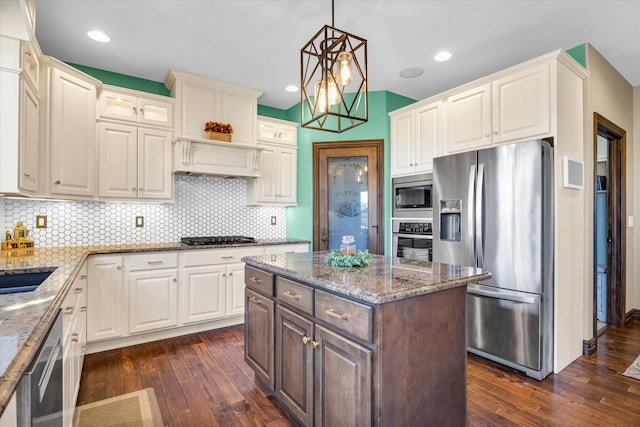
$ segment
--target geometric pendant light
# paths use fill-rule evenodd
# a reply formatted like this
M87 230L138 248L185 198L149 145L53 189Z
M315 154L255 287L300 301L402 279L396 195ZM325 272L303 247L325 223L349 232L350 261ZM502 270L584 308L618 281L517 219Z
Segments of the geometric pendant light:
M367 122L368 116L367 63L366 40L338 29L334 28L334 0L332 0L332 26L325 25L301 50L301 127L339 133Z

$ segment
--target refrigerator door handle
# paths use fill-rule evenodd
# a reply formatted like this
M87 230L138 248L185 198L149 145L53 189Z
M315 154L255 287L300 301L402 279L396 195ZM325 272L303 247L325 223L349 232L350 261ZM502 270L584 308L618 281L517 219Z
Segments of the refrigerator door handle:
M476 165L474 164L470 166L469 178L468 195L469 206L467 212L467 220L468 224L467 229L467 236L469 242L473 242L474 234L474 221L473 217L475 198L474 199L475 189ZM473 245L471 243L468 245L470 254L469 259L471 262L475 262L476 257L475 252Z
M475 207L475 230L476 242L475 242L477 258L476 263L477 267L484 268L484 258L483 235L483 231L482 227L483 221L483 192L484 170L484 163L480 163L478 167L478 178L476 190Z
M535 304L535 298L531 297L519 296L497 292L473 288L468 288L467 290L468 294L471 294L486 297L510 301L520 303L531 304Z

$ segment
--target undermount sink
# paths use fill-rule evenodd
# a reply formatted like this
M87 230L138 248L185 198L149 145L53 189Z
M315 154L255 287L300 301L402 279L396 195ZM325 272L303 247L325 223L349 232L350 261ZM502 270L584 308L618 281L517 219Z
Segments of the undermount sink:
M41 268L35 268L15 270L0 270L0 294L5 294L21 292L27 292L35 290L57 267L45 267Z

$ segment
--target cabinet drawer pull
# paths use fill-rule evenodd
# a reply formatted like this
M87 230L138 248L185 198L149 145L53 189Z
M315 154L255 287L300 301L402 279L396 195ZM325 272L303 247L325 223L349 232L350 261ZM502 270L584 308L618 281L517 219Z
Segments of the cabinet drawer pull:
M232 259L235 257L233 256L223 256L220 258L225 259Z
M156 260L158 261L148 261L147 264L152 265L158 265L164 263L160 260Z
M82 280L86 280L87 279L87 275L84 275L84 274L80 276L81 281Z
M79 287L81 288L76 288L74 289L74 293L76 293L77 294L82 292L83 290L83 288Z
M80 309L81 312L86 312L87 308L86 306L81 306Z
M69 315L73 314L74 310L74 307L67 307L64 309L64 313L68 315Z
M252 302L256 304L260 304L263 302L260 299L253 296L251 296L250 295L249 300Z
M252 276L247 280L249 281L256 284L260 284L262 282L261 279L258 278L254 276Z
M295 300L299 300L300 298L300 296L296 294L289 291L287 291L282 294L288 298Z
M325 313L331 316L342 320L346 320L348 319L348 315L346 314L340 314L335 312L334 309L331 308L327 310L326 309Z

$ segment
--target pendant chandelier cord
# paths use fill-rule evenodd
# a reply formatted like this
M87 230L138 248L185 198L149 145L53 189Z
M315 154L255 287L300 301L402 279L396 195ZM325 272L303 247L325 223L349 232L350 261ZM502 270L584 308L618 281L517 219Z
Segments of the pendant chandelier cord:
M334 15L334 0L332 0L332 27L335 28Z

